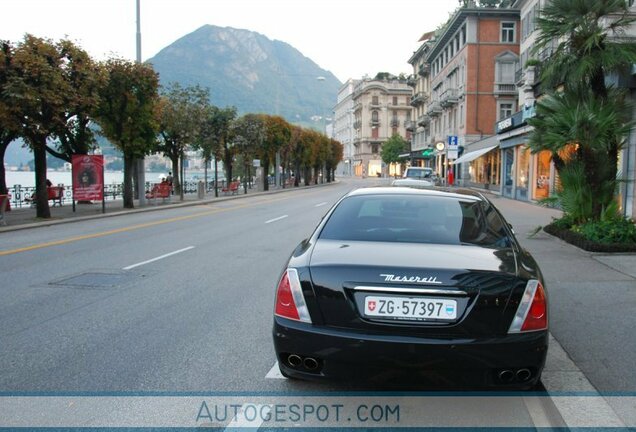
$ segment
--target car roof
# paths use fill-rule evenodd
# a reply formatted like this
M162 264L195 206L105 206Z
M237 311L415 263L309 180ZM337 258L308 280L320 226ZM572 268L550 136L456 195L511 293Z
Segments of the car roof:
M347 196L399 195L431 196L452 198L459 199L470 199L476 201L489 201L486 197L480 193L469 189L464 189L437 187L431 187L423 189L418 188L394 186L395 187L371 187L356 189L348 193Z

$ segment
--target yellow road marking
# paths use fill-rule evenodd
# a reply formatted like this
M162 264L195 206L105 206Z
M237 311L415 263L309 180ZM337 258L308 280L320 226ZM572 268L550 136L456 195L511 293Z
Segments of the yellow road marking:
M5 251L0 251L0 256L5 256L55 246L62 245L83 240L92 239L135 230L164 224L186 220L223 212L249 207L262 204L264 201L260 200L255 203L249 204L241 204L231 207L223 208L219 208L194 214L170 218L152 222L144 223L116 229L90 234L72 237L60 240L53 241ZM265 202L269 203L289 199L289 197L278 198L270 199ZM199 207L209 207L209 205L200 205ZM309 192L307 195L318 193L316 192Z

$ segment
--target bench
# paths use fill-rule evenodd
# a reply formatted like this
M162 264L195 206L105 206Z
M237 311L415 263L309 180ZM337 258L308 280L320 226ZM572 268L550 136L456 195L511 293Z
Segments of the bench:
M62 202L64 190L64 187L60 186L49 186L51 187L47 187L47 191L48 199L53 201L53 206L55 206L57 202L57 204L61 207L62 206Z
M237 194L240 186L240 182L238 181L234 181L229 184L230 185L221 189L221 190L225 195L230 194L232 195Z
M154 184L151 191L146 193L146 199L153 200L156 205L158 197L162 199L162 203L166 198L170 203L172 188L170 184L166 183Z
M63 186L47 186L47 199L53 202L53 206L57 205L62 206L62 201L65 190ZM24 201L29 202L31 207L35 207L36 205L35 193L30 197L26 197Z

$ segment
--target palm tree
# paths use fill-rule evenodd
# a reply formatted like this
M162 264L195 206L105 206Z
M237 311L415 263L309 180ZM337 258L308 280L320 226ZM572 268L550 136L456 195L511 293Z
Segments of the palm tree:
M590 219L598 219L614 197L619 152L629 131L629 110L627 106L625 93L605 84L609 74L626 72L636 60L636 45L631 38L625 37L627 28L634 20L629 14L629 9L626 0L553 0L542 10L537 22L540 31L535 48L535 53L553 48L552 54L544 63L541 76L542 86L548 92L537 104L537 117L528 122L535 127L529 142L533 151L550 150L556 167L560 174L569 163L581 164L592 201ZM563 151L569 146L575 150L566 158L562 157Z

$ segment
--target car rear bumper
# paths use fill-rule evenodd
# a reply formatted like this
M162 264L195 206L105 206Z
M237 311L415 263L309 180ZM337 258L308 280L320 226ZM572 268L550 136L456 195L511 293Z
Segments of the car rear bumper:
M315 326L275 317L273 333L275 348L281 370L289 376L307 379L322 379L367 380L371 378L398 379L402 377L412 380L417 378L435 383L447 383L451 385L508 388L530 388L537 383L544 365L547 352L548 332L544 331L482 339L452 338L442 339L362 333L355 331ZM302 359L298 366L296 358L289 359L292 354Z

